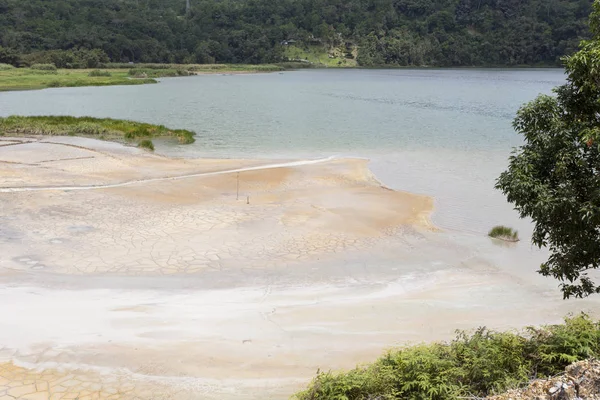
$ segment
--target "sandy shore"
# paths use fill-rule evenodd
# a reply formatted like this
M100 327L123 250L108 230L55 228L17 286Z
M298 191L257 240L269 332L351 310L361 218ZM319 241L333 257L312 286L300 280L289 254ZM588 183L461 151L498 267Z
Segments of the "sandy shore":
M292 160L275 164L262 160L175 160L114 144L83 138L0 139L0 291L0 398L63 399L75 398L283 399L305 385L318 369L347 368L374 358L385 348L402 343L450 338L456 328L472 329L483 324L498 329L559 321L567 312L600 310L597 300L563 302L554 282L539 277L533 270L545 256L523 244L501 248L487 238L440 231L429 223L433 199L383 188L371 174L364 159Z

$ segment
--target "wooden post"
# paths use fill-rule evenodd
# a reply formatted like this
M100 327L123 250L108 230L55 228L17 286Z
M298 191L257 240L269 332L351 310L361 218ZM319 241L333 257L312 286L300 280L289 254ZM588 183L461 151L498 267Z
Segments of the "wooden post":
M237 174L236 194L236 200L239 200L239 171Z

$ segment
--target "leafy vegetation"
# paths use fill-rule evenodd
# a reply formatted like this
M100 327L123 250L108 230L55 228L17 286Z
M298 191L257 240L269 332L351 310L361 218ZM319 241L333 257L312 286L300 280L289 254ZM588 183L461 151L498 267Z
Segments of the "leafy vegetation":
M441 400L490 395L524 384L534 377L550 376L563 371L568 364L583 359L600 356L600 323L583 314L578 316L565 318L564 324L535 328L531 327L520 333L496 332L482 327L471 334L459 331L453 341L449 342L409 346L389 351L374 363L345 372L319 372L307 389L294 397L298 400L318 400L419 399Z
M98 68L101 64L109 61L108 56L100 49L79 49L75 50L56 50L33 52L22 56L19 61L22 66L32 66L35 64L52 64L59 68L65 68L69 69L76 68Z
M356 49L346 49L345 46L336 48L326 48L321 45L298 46L294 45L287 45L284 50L284 54L285 58L298 62L306 62L317 66L336 67L355 67L357 64L354 53Z
M357 60L360 65L427 65L444 66L557 64L560 56L574 51L580 39L588 36L587 16L591 10L591 0L281 0L276 2L269 0L190 0L190 9L183 0L0 0L0 62L12 64L53 63L60 68L99 68L102 62L151 62L184 64L239 63L275 63L287 60L287 47L291 41L304 52L316 47L327 54L338 48L358 48Z
M89 72L88 75L90 77L109 77L113 75L108 71L104 71L96 69Z
M189 71L183 68L167 69L163 68L159 69L137 68L133 68L128 71L129 75L136 78L143 77L147 78L148 77L152 78L165 77L187 76L191 75Z
M548 247L551 254L548 260L542 264L539 271L542 275L554 277L560 281L564 297L584 297L594 293L600 293L600 285L589 278L588 271L600 268L600 83L598 76L600 69L600 3L596 2L590 22L594 36L593 40L582 42L580 51L565 59L567 83L554 89L555 97L544 95L525 105L519 110L513 124L516 130L524 136L525 144L515 150L510 158L508 170L501 174L496 185L505 195L522 217L530 217L535 225L531 242L540 247Z
M509 227L503 226L495 226L489 231L488 236L499 239L510 241L517 241L519 240L518 236L518 232Z
M0 91L38 89L53 87L104 86L111 85L133 85L158 82L154 78L193 75L191 74L210 73L270 72L299 67L295 64L268 65L247 65L243 64L233 65L220 64L210 65L201 65L195 64L187 65L165 64L137 64L132 68L131 64L106 63L99 66L104 70L72 69L44 70L27 68L15 68L11 66L4 68L0 65Z
M8 70L16 68L14 66L10 64L0 63L0 70Z
M148 149L146 150L154 151L154 145L152 141L148 139L143 139L139 142L138 147Z
M31 65L31 67L32 70L51 71L57 71L57 67L53 64L35 64Z
M28 68L14 68L4 70L0 68L0 91L17 90L27 90L54 87L104 86L111 85L130 85L152 83L156 83L155 79L130 79L127 71L119 70L109 70L110 76L103 76L90 75L91 70L59 70L55 71L39 70L35 70Z
M149 148L149 143L142 144L143 141L158 137L176 137L181 144L189 144L195 141L193 132L181 129L170 129L164 126L123 120L93 118L88 117L52 116L34 116L30 117L20 116L11 116L4 118L0 118L0 136L37 135L58 135L81 136L112 140L141 140L139 146Z

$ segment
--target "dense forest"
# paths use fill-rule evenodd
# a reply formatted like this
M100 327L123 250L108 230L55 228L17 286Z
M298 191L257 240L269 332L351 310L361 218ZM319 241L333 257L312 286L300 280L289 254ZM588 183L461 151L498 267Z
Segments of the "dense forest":
M297 46L321 46L325 50L335 47L346 49L346 58L357 58L359 65L415 65L452 66L557 64L562 55L573 52L581 39L588 36L587 18L590 13L592 0L53 0L0 0L0 62L18 63L22 54L53 50L100 49L114 62L207 63L259 63L278 62L285 59L285 48L290 42Z

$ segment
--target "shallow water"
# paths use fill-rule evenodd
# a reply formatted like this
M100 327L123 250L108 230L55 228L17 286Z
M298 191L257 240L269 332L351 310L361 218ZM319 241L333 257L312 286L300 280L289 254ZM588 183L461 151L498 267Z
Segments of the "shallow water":
M511 148L520 144L520 137L512 130L511 121L520 105L564 82L563 69L498 69L420 70L311 70L255 75L212 75L163 79L159 85L49 89L41 91L0 93L0 115L22 114L27 115L52 114L86 115L139 120L195 130L198 134L196 143L189 146L176 146L166 143L159 144L158 151L181 157L312 158L332 155L366 157L372 160L371 169L383 183L393 188L431 195L436 198L435 223L443 228L479 234L486 233L490 226L501 223L513 226L527 235L531 225L526 221L520 221L502 195L493 189L494 180L505 167Z

